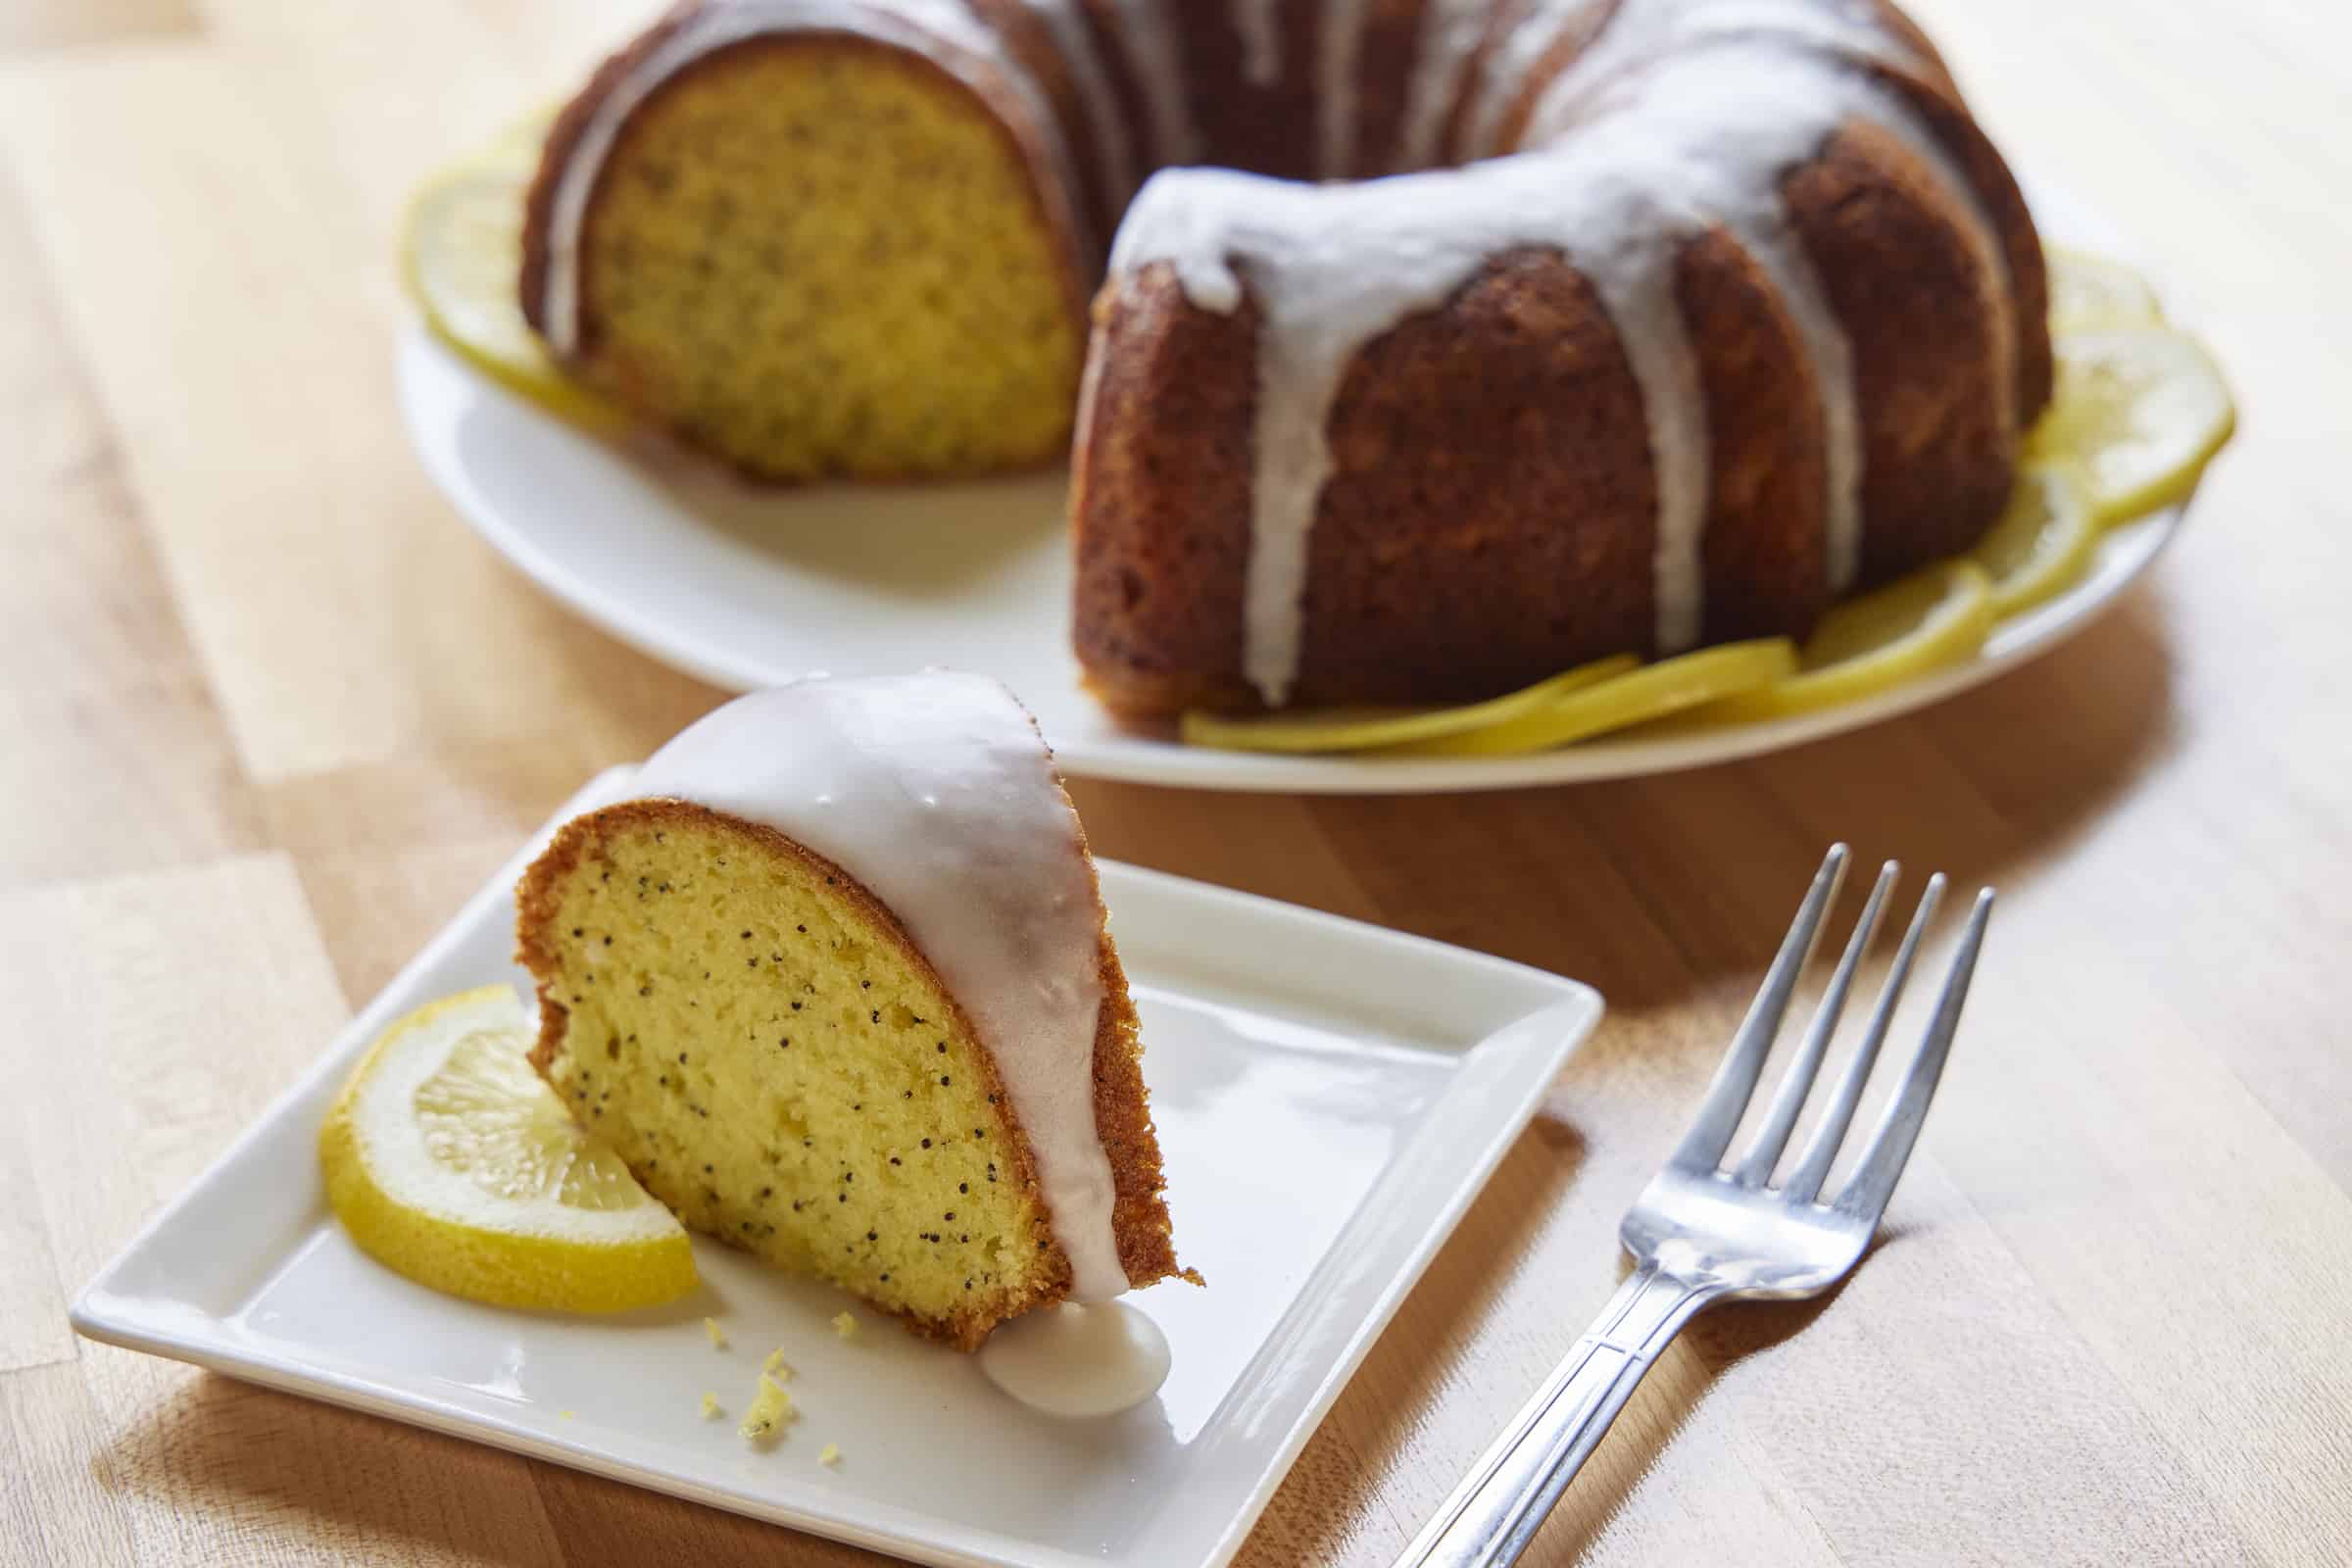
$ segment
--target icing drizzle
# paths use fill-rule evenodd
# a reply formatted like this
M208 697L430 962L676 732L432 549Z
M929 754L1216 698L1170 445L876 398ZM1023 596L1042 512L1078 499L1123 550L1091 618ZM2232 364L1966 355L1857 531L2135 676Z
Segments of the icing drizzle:
M1532 0L1484 53L1497 0L1425 0L1402 106L1396 164L1419 172L1341 186L1280 181L1225 171L1161 167L1134 196L1111 248L1112 277L1166 261L1196 307L1228 314L1251 298L1261 318L1243 669L1266 703L1279 707L1297 685L1312 524L1333 466L1327 420L1355 352L1413 314L1439 308L1500 249L1553 248L1589 278L1623 343L1647 421L1655 492L1654 642L1661 653L1691 647L1703 629L1703 538L1713 477L1698 364L1670 284L1680 245L1718 224L1748 253L1773 286L1812 364L1825 427L1825 550L1830 590L1849 588L1862 561L1864 455L1849 342L1780 199L1780 180L1849 120L1879 125L1910 151L1958 213L1984 276L2006 279L2006 257L1969 180L1886 75L1925 67L1872 0L1615 0L1597 33L1530 98L1532 73L1607 0ZM1041 90L960 0L711 0L604 97L559 180L551 218L544 317L559 354L578 346L578 238L597 174L622 122L661 81L699 56L763 30L832 27L919 50L980 91L1012 90L1059 170L1038 186L1078 233L1069 154ZM1117 196L1146 169L1197 160L1203 146L1188 89L1184 29L1173 0L1096 0L1135 72L1149 120L1150 156L1120 113L1077 0L1023 0L1047 23L1068 64ZM1355 173L1359 69L1370 0L1330 0L1319 10L1315 60L1317 167L1327 178ZM1227 0L1249 83L1264 88L1283 78L1283 37L1275 0ZM2013 397L2006 366L1995 366L1996 397ZM1528 128L1504 140L1520 108Z
M1581 5L1545 5L1511 33L1473 89L1469 150L1486 162L1343 186L1313 186L1217 171L1164 171L1145 183L1113 242L1114 275L1165 261L1196 307L1230 314L1248 297L1260 312L1250 546L1246 577L1244 673L1269 707L1285 703L1298 679L1311 526L1333 464L1327 425L1345 371L1360 349L1412 315L1440 307L1498 251L1554 249L1590 280L1616 328L1645 408L1655 486L1654 640L1662 654L1693 646L1704 622L1702 546L1711 482L1705 410L1696 359L1672 291L1673 260L1689 237L1721 223L1772 279L1814 363L1828 442L1827 553L1832 590L1850 585L1860 559L1862 455L1848 343L1781 204L1780 180L1848 120L1880 124L1911 150L1954 203L1986 276L2006 276L1990 223L1963 175L1898 94L1866 68L1910 59L1854 0L1622 0L1600 36L1539 94L1522 151L1494 142L1524 76L1581 15ZM1437 135L1434 85L1422 81L1408 105L1407 151L1426 151Z
M643 798L676 798L773 828L838 864L891 909L936 969L989 1051L1026 1139L1055 1238L1070 1261L1077 1299L1103 1300L1128 1289L1113 1231L1114 1180L1099 1140L1093 1109L1093 1051L1101 1004L1099 901L1076 817L1031 717L1002 685L984 677L938 671L904 677L810 680L736 699L688 728L647 761L636 783Z

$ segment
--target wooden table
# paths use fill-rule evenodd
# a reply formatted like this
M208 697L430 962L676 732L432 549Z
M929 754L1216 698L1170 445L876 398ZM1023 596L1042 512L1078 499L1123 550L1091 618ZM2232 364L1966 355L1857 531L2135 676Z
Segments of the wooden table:
M1688 1110L1826 840L2001 886L2005 898L1951 1073L1876 1255L1828 1306L1729 1311L1690 1332L1657 1368L1539 1542L1539 1562L2352 1561L2352 1066L2342 967L2352 932L2352 736L2346 706L2352 538L2345 79L2317 0L2221 18L2189 0L2086 8L2025 0L1937 0L1923 9L2001 139L2146 241L2237 383L2244 426L2155 579L2070 647L1921 716L1761 761L1637 783L1428 801L1241 798L1081 783L1077 798L1102 852L1490 951L1596 983L1613 1009L1305 1451L1244 1554L1250 1564L1385 1563L1611 1290L1613 1223ZM545 601L463 528L410 456L392 405L393 228L415 176L573 75L648 0L412 0L399 6L233 0L13 0L0 25L0 1557L10 1562L848 1562L861 1554L578 1474L73 1340L64 1302L141 1221L211 1159L557 801L597 765L642 755L718 696L623 650Z

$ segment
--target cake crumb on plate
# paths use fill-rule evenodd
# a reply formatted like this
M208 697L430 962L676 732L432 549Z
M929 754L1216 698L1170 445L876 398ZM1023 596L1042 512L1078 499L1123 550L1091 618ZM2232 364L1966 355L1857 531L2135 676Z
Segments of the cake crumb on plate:
M858 1331L858 1323L850 1311L844 1310L831 1319L832 1326L837 1335L845 1340L854 1338Z
M726 1336L714 1318L706 1316L703 1321L706 1334L711 1346L715 1348L725 1348L729 1345Z
M748 1441L760 1443L775 1438L783 1425L797 1418L798 1412L790 1396L779 1383L767 1374L760 1373L757 1394L738 1428L739 1435Z
M828 1442L819 1452L818 1463L831 1468L839 1465L842 1455L838 1446Z

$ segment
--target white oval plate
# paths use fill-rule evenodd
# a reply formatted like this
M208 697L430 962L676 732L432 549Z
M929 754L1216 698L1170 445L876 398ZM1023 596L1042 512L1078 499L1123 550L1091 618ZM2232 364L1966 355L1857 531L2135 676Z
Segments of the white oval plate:
M2081 629L2155 560L2182 522L2185 503L2109 532L2086 578L2065 594L1998 627L1975 660L1830 711L1696 734L1601 740L1529 758L1412 760L1276 756L1183 746L1172 733L1118 726L1082 689L1067 634L1069 583L1061 473L938 485L754 490L694 460L643 442L627 449L585 435L496 385L413 323L399 348L400 396L410 432L429 473L482 536L546 591L626 644L728 690L753 690L819 671L853 675L947 664L999 676L1033 710L1066 773L1204 789L1348 794L1462 791L1617 778L1672 771L1753 756L1890 718L1990 679ZM2045 233L2113 255L2131 256L2097 221L2036 191Z

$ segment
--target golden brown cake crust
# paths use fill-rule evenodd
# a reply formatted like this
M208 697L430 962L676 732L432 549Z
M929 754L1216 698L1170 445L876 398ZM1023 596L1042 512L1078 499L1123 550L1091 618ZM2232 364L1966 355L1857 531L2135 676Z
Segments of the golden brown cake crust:
M582 862L600 858L606 840L640 829L651 831L670 825L716 826L826 879L866 917L872 929L907 965L926 975L951 1002L965 1038L980 1040L954 995L888 906L848 871L776 829L676 799L628 801L583 814L566 823L523 874L516 888L516 959L537 981L541 1030L528 1060L546 1078L564 1042L569 1011L553 988L560 965L555 934L564 885ZM1094 1098L1098 1128L1115 1184L1114 1230L1122 1264L1134 1288L1170 1276L1200 1279L1177 1264L1163 1194L1165 1182L1142 1073L1136 1014L1107 926L1101 940L1099 971L1104 995L1093 1050ZM912 1329L967 1351L977 1348L1006 1314L970 1313L935 1320L892 1311ZM1043 1207L1028 1142L1004 1096L1003 1120L1009 1135L1012 1183ZM1014 1305L1017 1312L1067 1298L1071 1281L1067 1257L1055 1247L1048 1286ZM1004 1091L983 1041L977 1056L992 1099Z
M1074 645L1096 694L1114 711L1162 712L1189 706L1229 706L1249 695L1240 665L1244 579L1249 546L1250 450L1257 392L1254 368L1255 307L1222 318L1191 307L1171 267L1157 263L1098 302L1098 342L1121 346L1094 365L1091 406L1081 411L1070 499L1075 558Z
M1511 689L1625 647L1647 648L1653 625L1654 493L1646 452L1644 404L1622 345L1588 279L1552 252L1521 249L1495 257L1441 310L1410 317L1361 350L1344 379L1329 420L1333 465L1310 534L1298 702L1446 703Z

